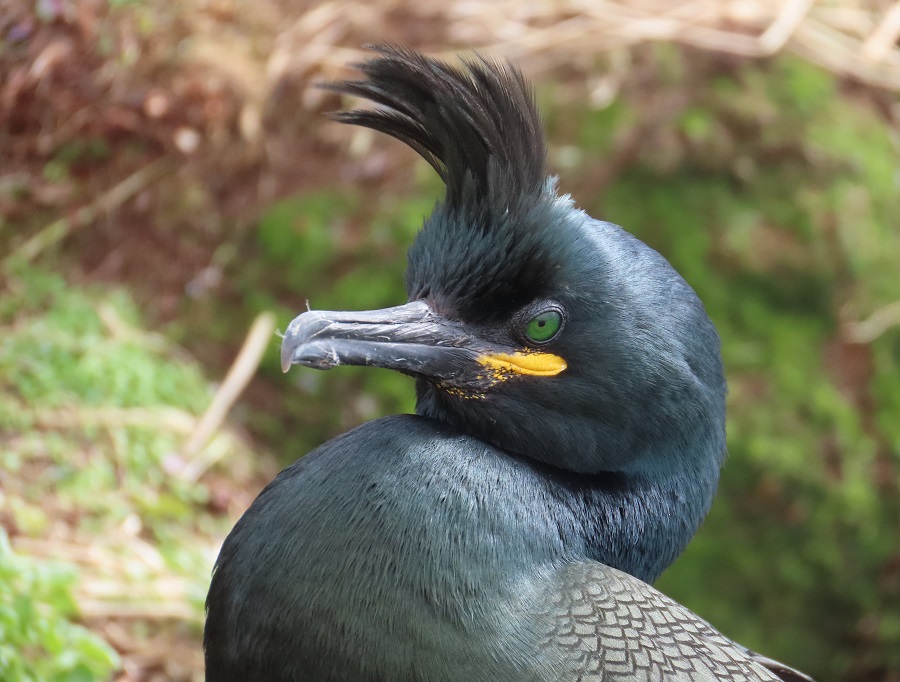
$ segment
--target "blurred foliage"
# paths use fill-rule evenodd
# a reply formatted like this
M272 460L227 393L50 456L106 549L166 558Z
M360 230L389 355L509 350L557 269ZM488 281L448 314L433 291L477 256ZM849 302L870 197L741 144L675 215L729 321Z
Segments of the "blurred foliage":
M119 523L137 510L149 522L183 521L192 514L191 504L204 501L205 490L167 475L161 464L164 458L177 450L183 436L173 429L159 428L170 412L157 412L157 425L148 411L144 424L131 424L126 412L103 412L103 408L158 408L182 410L190 415L201 411L209 399L209 387L196 364L173 361L170 345L164 339L140 332L134 325L139 317L123 291L99 293L69 286L59 275L28 268L10 276L11 292L0 305L0 376L8 390L0 401L0 432L29 434L4 440L2 464L8 474L36 464L44 467L45 480L53 482L58 504L98 518L101 523ZM91 451L105 440L112 446L107 456L91 456ZM35 487L28 496L43 504L43 491ZM75 428L46 429L55 422ZM54 414L73 416L54 419Z
M119 664L118 656L102 638L78 624L80 599L92 600L94 625L121 611L145 612L152 620L172 613L186 623L180 635L198 637L211 566L218 544L233 522L221 507L211 507L208 485L178 475L191 463L177 454L211 396L210 387L196 363L163 336L140 330L136 308L123 290L71 285L57 274L19 265L7 269L0 312L0 519L17 541L39 553L33 557L12 550L6 532L0 527L0 677L4 682L105 680ZM226 429L209 444L227 462L238 452L242 461L230 472L236 488L246 486L255 465L231 430ZM142 636L155 631L151 623Z
M118 655L102 638L69 620L78 612L71 590L75 577L74 568L58 563L50 563L18 555L12 551L6 533L0 528L0 678L7 682L86 682L97 679L106 679L119 664Z

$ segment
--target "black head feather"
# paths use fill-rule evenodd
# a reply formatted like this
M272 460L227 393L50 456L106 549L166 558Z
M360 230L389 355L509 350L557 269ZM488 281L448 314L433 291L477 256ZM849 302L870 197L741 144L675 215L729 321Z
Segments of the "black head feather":
M381 56L356 66L367 76L367 80L348 81L325 86L332 90L369 99L386 108L338 112L332 115L337 121L371 128L399 139L420 154L438 173L446 185L446 207L450 212L464 215L483 210L486 204L512 211L523 210L539 199L544 190L546 149L539 116L531 89L520 71L512 65L498 63L478 55L459 68L400 47L378 46L371 48Z
M551 254L559 250L545 240L560 224L552 215L560 205L553 186L545 176L546 147L541 122L530 86L517 68L477 56L457 67L399 47L374 47L379 56L358 66L368 79L332 84L328 89L370 99L384 108L333 113L333 117L341 122L372 128L397 138L418 152L438 173L446 185L446 199L439 203L409 252L408 286L410 298L427 298L440 310L473 320L504 315L542 293L557 266Z

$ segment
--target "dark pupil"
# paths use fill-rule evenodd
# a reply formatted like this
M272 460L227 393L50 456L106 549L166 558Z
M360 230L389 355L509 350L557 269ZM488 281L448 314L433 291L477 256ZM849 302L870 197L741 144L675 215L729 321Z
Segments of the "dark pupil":
M542 320L538 320L538 326L540 327L544 327L546 324L546 320L540 319Z

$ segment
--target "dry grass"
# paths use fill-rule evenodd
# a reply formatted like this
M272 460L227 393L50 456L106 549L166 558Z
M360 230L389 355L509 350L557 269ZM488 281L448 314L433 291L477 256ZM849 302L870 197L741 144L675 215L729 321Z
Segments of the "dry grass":
M277 35L266 63L266 76L271 80L285 73L334 72L361 57L360 43L396 40L436 54L448 54L459 49L473 49L529 63L531 69L586 65L592 56L651 42L674 42L706 50L753 58L769 57L781 51L791 51L842 76L900 91L900 3L847 0L625 0L621 2L570 0L523 3L515 0L472 0L465 2L392 2L370 3L359 0L336 0L314 4ZM261 93L260 80L248 77L252 70L233 64L250 91ZM199 53L220 55L217 51L205 46Z

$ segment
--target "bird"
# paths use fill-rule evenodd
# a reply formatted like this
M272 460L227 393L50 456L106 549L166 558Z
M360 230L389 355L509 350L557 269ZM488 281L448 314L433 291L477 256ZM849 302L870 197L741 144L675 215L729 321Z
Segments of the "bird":
M323 370L349 364L392 369L415 378L416 413L373 419L325 443L286 468L261 492L224 541L213 571L203 638L208 680L446 682L501 681L810 680L806 675L740 646L650 585L687 546L712 505L726 451L726 384L718 334L696 293L660 254L617 225L590 217L547 174L547 147L532 87L518 67L477 54L453 64L390 44L359 65L362 77L325 86L338 93L372 101L377 107L339 111L332 118L393 136L417 152L438 173L446 189L407 250L406 303L375 311L305 311L289 323L281 341L282 370L296 365Z

